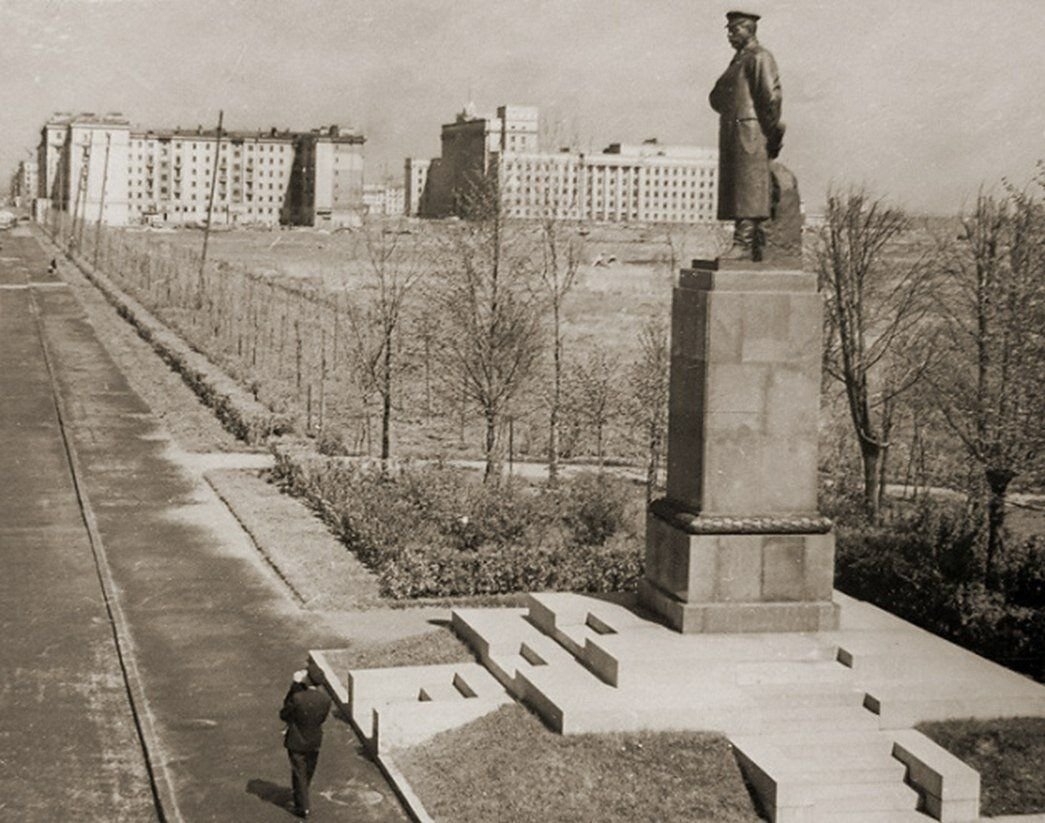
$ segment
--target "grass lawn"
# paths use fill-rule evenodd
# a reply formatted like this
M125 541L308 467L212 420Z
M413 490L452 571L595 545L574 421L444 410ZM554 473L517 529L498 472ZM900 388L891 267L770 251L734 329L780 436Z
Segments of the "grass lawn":
M1015 718L981 721L970 720L920 724L918 729L981 773L981 815L990 816L1045 813L1045 718Z
M727 741L719 735L687 732L560 736L548 730L537 718L518 705L511 705L458 729L446 732L419 746L395 754L396 762L431 816L455 823L501 820L519 822L596 820L604 823L644 821L713 821L717 823L753 823L760 820Z

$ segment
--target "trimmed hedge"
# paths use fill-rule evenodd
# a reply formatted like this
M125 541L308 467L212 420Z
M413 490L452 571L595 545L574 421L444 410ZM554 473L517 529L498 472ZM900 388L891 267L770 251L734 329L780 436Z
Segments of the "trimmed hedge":
M229 432L248 444L261 444L270 437L289 433L293 427L289 416L275 413L261 404L247 391L204 356L196 351L136 300L121 289L106 275L96 270L80 256L74 255L69 258L115 308L118 314L130 323L140 337L151 345L154 350L214 412Z
M583 475L553 487L532 485L509 479L497 484L483 484L473 472L439 465L394 464L383 468L380 463L319 456L302 445L277 443L275 475L288 491L309 501L351 551L379 575L383 595L396 599L500 594L538 590L599 592L633 590L642 574L642 497L624 481L603 475Z

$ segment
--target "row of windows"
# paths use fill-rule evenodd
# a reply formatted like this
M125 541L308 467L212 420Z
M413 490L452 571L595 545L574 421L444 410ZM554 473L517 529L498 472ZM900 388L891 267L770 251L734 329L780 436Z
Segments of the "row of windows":
M244 197L242 191L234 191L233 196L238 200L244 199L248 202L271 202L278 203L284 201L282 196L255 196L249 193ZM177 191L173 193L173 197L177 200L206 202L209 198L209 194L198 194L194 192L187 196ZM132 199L145 200L156 200L155 192L130 192L128 196ZM216 191L216 201L223 201L228 199L226 190ZM159 190L159 199L170 199L170 191L164 187Z
M165 154L172 148L180 148L184 151L187 147L195 151L198 147L209 152L216 141L194 141L190 142L178 141L171 146L164 142L153 141L131 140L131 146L138 149L147 148L158 149ZM281 144L259 144L249 143L242 146L249 152L255 151L259 153L283 153L290 150L292 146ZM224 140L221 145L222 150L228 151L228 145L232 145L237 155L241 152L241 146Z

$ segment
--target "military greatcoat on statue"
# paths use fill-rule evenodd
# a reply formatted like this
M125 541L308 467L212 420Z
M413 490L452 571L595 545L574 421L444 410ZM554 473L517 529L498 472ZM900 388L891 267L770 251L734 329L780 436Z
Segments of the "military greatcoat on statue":
M718 220L763 219L770 217L771 201L771 184L768 160L777 156L782 136L780 121L782 96L777 66L771 53L752 40L736 53L729 66L716 83L709 97L711 106L720 116L719 147Z

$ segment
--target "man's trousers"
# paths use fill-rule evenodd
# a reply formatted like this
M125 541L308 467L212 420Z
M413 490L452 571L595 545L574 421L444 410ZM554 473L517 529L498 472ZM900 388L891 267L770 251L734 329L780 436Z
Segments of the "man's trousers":
M319 751L307 752L296 752L287 750L291 766L293 794L297 811L306 812L310 811L309 796L309 787L317 764Z

